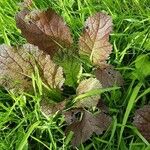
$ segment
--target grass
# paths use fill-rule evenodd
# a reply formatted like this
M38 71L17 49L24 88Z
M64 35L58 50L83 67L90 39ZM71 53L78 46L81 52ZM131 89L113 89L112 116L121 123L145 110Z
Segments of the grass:
M35 7L43 9L51 7L63 17L70 27L73 34L74 39L78 38L83 26L85 20L89 15L99 11L104 11L112 16L114 25L114 29L111 35L111 42L113 45L113 52L110 59L110 63L112 64L122 73L125 80L125 85L123 89L118 89L111 92L102 94L105 100L108 104L113 121L112 125L102 136L93 136L84 144L79 147L80 150L88 150L93 149L98 150L102 149L115 150L150 150L150 144L132 124L134 114L135 110L150 102L149 95L150 97L150 80L149 76L141 76L145 65L136 69L135 63L137 58L142 55L150 56L150 0L81 0L74 1L70 0L35 0ZM45 118L41 113L39 107L39 100L41 99L42 91L39 83L38 82L39 87L32 96L26 93L19 95L13 92L8 92L1 88L0 93L0 150L23 150L30 149L43 150L47 149L52 150L58 149L62 150L71 149L70 140L73 134L70 134L66 137L64 133L64 118L57 115L52 116L49 118ZM4 43L14 45L20 45L26 42L16 27L14 17L19 8L18 4L19 0L14 1L12 0L0 0L0 44ZM35 78L33 81L37 81Z

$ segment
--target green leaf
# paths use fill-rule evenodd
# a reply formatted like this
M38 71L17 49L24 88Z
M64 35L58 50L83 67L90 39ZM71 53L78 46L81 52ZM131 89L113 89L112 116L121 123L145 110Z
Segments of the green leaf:
M150 51L150 38L147 38L147 39L144 44L145 45L143 45L146 50Z
M61 60L59 60L58 64L62 67L64 72L65 78L65 85L71 86L72 87L76 87L77 85L77 83L79 79L80 75L82 71L82 67L80 61L76 58L77 57L73 55L75 54L64 54L61 56Z
M150 75L150 66L149 68L150 64L150 57L147 55L141 55L138 57L137 58L135 62L136 71L138 74L139 75L145 77L149 75Z

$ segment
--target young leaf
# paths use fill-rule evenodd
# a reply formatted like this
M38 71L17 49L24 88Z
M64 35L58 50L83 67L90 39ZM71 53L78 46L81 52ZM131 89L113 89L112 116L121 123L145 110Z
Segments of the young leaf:
M71 34L69 29L61 17L55 13L52 9L49 9L45 11L39 12L41 11L34 11L30 12L30 11L26 9L24 10L23 10L16 15L16 21L18 28L20 28L22 32L23 36L25 36L25 37L29 43L33 44L39 47L39 49L44 51L50 55L51 55L51 57L62 47L70 47L70 46L72 43L72 39Z
M36 66L39 68L43 82L47 84L52 88L61 88L62 85L64 81L62 68L57 66L50 58L50 56L40 51L39 51L37 47L30 44L27 44L17 49L5 45L1 45L0 48L0 84L9 89L15 88L20 89L18 88L23 89L25 90L32 87L31 84L31 75L34 71L34 67Z
M115 68L111 65L108 65L107 67L100 69L102 68L97 68L95 71L95 75L98 80L102 83L102 87L106 88L107 87L111 87L115 85L120 86L122 86L124 82L122 77L120 73L114 69Z
M146 139L150 141L150 105L146 105L142 108L138 109L135 113L133 124L134 122L134 124L139 130Z
M102 88L101 83L95 78L88 78L90 79L86 79L80 82L79 85L76 90L77 95L85 94L86 92L90 92L90 91ZM80 107L84 108L85 107L90 108L96 106L97 106L98 102L100 98L100 95L93 95L93 96L82 98L84 99L78 100L75 104L75 106L79 108Z
M84 31L79 40L79 43L80 53L86 55L90 56L90 58L93 63L93 64L101 66L105 65L106 61L108 58L112 50L112 47L108 40L109 40L109 35L112 30L112 21L111 17L103 13L96 13L96 14L88 18L85 23L85 27Z
M80 72L81 74L82 69L81 64L78 60L78 59L73 56L74 55L71 51L71 55L68 51L67 53L63 53L59 59L58 58L57 62L63 69L65 77L65 85L72 87L74 87L75 88L77 84L79 77Z
M111 122L111 118L102 112L100 113L95 114L95 115L87 111L84 111L83 114L82 119L81 121L77 121L73 123L67 127L66 132L72 131L74 132L74 136L72 142L72 144L74 147L77 146L82 143L89 139L92 135L94 133L96 133L98 135L102 134L104 130L106 130L109 126Z

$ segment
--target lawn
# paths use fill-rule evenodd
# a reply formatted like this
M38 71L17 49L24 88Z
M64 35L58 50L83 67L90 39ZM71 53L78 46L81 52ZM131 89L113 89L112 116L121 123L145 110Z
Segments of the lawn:
M150 0L74 0L34 0L33 8L45 9L50 7L54 10L61 16L62 16L70 28L74 39L77 43L79 35L82 31L84 22L87 17L97 12L104 12L110 15L113 21L113 31L110 36L110 42L113 46L113 50L110 56L109 63L113 65L122 75L124 80L124 86L121 88L107 92L102 93L102 97L109 109L109 114L112 118L112 124L103 134L98 136L94 134L91 138L77 148L75 149L86 150L133 150L150 150L150 144L135 127L132 123L135 111L145 105L150 104ZM41 113L39 103L43 91L34 89L34 94L25 93L19 94L13 91L6 91L2 86L0 89L0 150L25 150L29 149L42 150L57 150L55 149L63 150L72 149L71 142L71 135L66 136L64 132L66 123L63 116L56 114L46 117ZM0 0L0 44L6 44L15 46L24 44L26 42L25 38L21 35L21 31L16 27L15 14L20 10L19 0Z

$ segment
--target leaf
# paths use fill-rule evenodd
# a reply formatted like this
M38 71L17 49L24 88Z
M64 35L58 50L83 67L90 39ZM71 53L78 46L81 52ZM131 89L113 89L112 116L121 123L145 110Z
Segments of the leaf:
M112 65L108 65L108 66L102 69L101 68L97 68L95 71L95 75L98 80L102 83L102 87L106 88L107 87L111 87L115 85L120 86L122 86L124 83L122 76L118 71L116 71Z
M138 56L135 62L135 66L137 70L138 74L138 76L142 76L145 77L149 75L150 75L150 66L149 68L150 64L150 57L147 55L142 55Z
M31 79L31 75L34 71L34 67L36 66L39 68L43 82L50 86L52 88L61 88L62 85L64 81L62 68L57 66L50 58L50 56L40 51L39 51L37 47L30 44L26 44L22 46L24 47L14 48L9 46L3 45L0 46L0 85L2 85L8 89L12 89L14 88L18 89L27 90L31 89L32 85Z
M84 31L79 40L79 43L80 53L86 55L90 56L90 60L92 61L94 65L105 66L107 60L112 50L112 47L108 40L109 40L109 35L112 30L112 21L111 17L103 13L96 13L96 14L88 18L85 23L85 27Z
M108 113L108 109L109 110L104 101L100 99L97 105L97 106L102 112L107 113Z
M35 45L39 47L39 49L44 51L50 55L51 55L51 57L62 47L70 47L72 43L72 39L71 34L69 29L66 25L62 18L58 15L51 9L49 9L45 11L39 12L41 11L34 11L30 12L29 10L25 9L17 14L16 17L16 21L18 28L20 28L24 37L26 38L28 42Z
M102 88L101 83L95 78L88 78L90 79L86 79L80 82L76 90L77 96L83 94L84 94L93 90L99 89ZM92 95L94 96L86 97L76 102L75 106L79 108L80 107L85 108L83 107L90 108L96 106L97 106L98 102L100 98L100 95Z
M65 116L65 120L67 123L69 125L73 123L78 121L81 115L82 112L83 114L83 109L79 108L75 108L68 111L66 111L62 114Z
M102 134L104 130L106 130L109 126L111 122L111 118L102 112L100 113L95 114L95 115L87 111L84 111L83 114L82 119L81 121L77 121L68 126L66 130L67 134L70 131L74 132L74 136L72 142L72 144L74 147L77 146L82 143L89 139L92 135L94 133L96 133L98 135Z
M31 79L27 77L29 76L27 75L31 75L32 71L33 73L33 68L32 64L30 64L30 57L24 50L20 51L18 51L14 48L5 45L1 45L0 48L0 85L4 85L2 86L9 88L7 89L12 89L15 87L18 89L22 88L24 89L28 89L31 85L29 81Z
M143 46L145 50L146 49L148 51L150 51L150 37L148 37Z
M134 122L134 124L145 138L150 141L150 105L146 105L142 108L138 109L135 113L133 124Z
M51 60L50 55L48 55L38 50L38 48L30 44L29 44L25 46L27 47L26 48L30 50L31 52L34 49L36 49L35 53L33 54L35 61L36 59L36 64L34 65L38 65L39 69L41 72L41 76L43 80L43 82L44 82L50 86L52 88L56 88L61 89L62 86L65 80L63 76L63 68L58 66L59 65L57 65Z
M68 51L67 53L63 53L59 58L57 61L58 63L63 69L65 77L65 85L67 85L71 87L74 87L75 88L79 79L79 75L80 75L82 71L82 67L80 61L79 63L78 59L73 56L75 54L71 53L71 55ZM59 59L59 63L58 61Z
M44 82L50 86L52 88L56 88L61 89L62 86L65 80L63 76L63 68L55 64L50 57L50 55L48 55L40 51L38 52L40 52L39 57L38 55L36 59L35 57L37 65L39 66L39 69L41 73L41 77L42 77ZM32 46L34 45L29 45Z
M64 101L56 103L51 103L47 100L42 100L40 104L41 110L41 111L44 115L48 117L53 114L54 114L58 111L60 111L64 109L65 107L66 101Z

